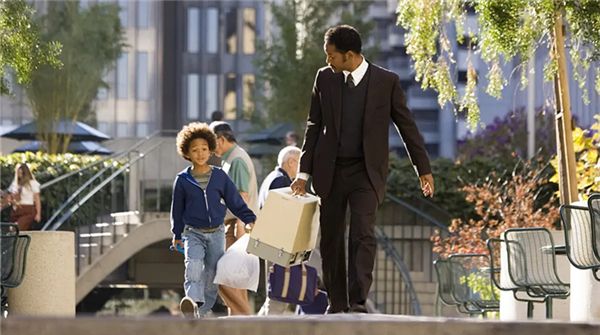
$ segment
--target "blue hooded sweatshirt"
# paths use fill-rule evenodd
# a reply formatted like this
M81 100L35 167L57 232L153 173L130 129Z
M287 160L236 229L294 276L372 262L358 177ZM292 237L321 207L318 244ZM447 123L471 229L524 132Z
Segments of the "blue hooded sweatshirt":
M181 235L186 225L198 228L215 228L223 223L227 208L245 223L253 223L256 219L256 215L247 206L236 187L226 173L219 168L211 166L212 172L205 190L199 185L191 174L191 166L178 173L174 182L171 209L171 230L176 239L181 239Z

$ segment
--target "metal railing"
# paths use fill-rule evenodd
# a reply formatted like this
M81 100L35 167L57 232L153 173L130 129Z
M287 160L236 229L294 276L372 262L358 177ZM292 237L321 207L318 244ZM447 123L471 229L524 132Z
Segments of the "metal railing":
M138 161L142 160L150 153L157 149L162 143L161 139L157 143L151 144L149 148L143 148L143 146L148 144L158 137L166 133L171 133L171 131L160 131L152 134L137 142L133 146L126 150L101 161L73 172L69 173L43 185L49 186L73 176L79 175L81 171L105 162L109 159L113 161L121 161L122 165L117 167L113 164L104 167L90 178L79 185L77 189L70 193L70 195L53 213L46 221L41 230L56 230L60 228L65 221L73 215L83 204L89 200L110 183L120 176L127 178L127 174L130 170ZM118 210L112 206L111 212ZM126 207L119 210L128 210ZM131 154L135 154L133 158Z
M56 208L43 226L42 230L73 230L75 234L76 271L78 276L85 267L90 265L101 256L113 245L123 238L143 220L144 211L147 206L150 211L165 207L161 202L171 202L169 197L160 197L161 185L165 182L161 178L161 170L174 164L170 156L166 159L162 157L159 149L166 139L163 135L170 135L170 131L155 133L137 142L126 150L110 157L110 165L105 159L92 165L103 167L92 176L82 181L61 205ZM140 188L148 187L146 171L150 175L157 188L157 195L151 199L152 203L149 207L145 191ZM60 177L61 179L50 184L58 185L78 176L82 170L92 166L88 166ZM171 183L174 175L169 173L167 182ZM173 147L173 155L177 154Z
M374 284L370 296L374 304L379 311L386 314L421 315L423 311L417 290L413 283L412 273L423 273L419 278L427 283L435 283L433 263L434 258L430 237L434 229L438 229L446 234L448 230L446 225L420 209L392 195L386 194L386 202L379 212L375 231L378 247L374 273Z

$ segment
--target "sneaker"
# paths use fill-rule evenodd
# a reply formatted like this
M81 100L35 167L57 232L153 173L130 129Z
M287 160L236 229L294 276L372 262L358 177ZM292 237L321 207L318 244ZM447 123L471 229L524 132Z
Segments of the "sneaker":
M190 298L186 296L181 300L180 305L180 309L182 313L185 318L195 318L198 314L198 307L196 303Z

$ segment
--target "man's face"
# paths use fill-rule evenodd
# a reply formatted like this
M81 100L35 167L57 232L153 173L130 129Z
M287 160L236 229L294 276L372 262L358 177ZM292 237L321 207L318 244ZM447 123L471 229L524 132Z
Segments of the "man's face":
M348 52L344 53L340 51L332 44L327 44L327 42L324 46L324 51L326 55L326 62L332 69L336 73L342 72L344 70L348 70L351 65L350 58Z
M225 153L224 146L225 142L225 138L222 136L217 136L216 141L216 147L214 153L216 156L220 157Z
M188 152L188 156L192 163L196 166L201 166L205 165L210 157L211 153L209 148L208 143L205 139L201 138L195 138L190 144Z
M295 178L297 174L299 163L299 155L291 155L293 156L289 157L285 163L284 169L288 174L291 179L295 179Z

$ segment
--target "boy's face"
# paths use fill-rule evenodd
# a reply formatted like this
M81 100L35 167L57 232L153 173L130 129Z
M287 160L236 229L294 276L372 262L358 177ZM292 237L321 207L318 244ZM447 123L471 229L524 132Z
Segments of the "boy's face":
M195 138L190 144L189 149L187 155L191 162L196 166L200 166L205 165L210 157L211 153L208 144L206 140L202 138Z

